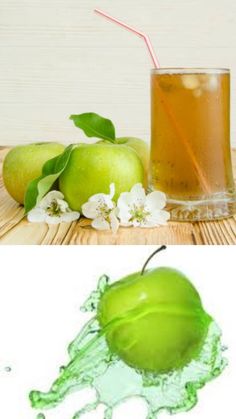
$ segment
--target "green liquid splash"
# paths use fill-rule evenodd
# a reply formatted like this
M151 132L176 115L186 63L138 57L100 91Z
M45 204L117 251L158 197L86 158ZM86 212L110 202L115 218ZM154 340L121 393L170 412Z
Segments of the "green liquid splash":
M60 368L60 374L47 393L36 391L30 392L30 400L33 408L44 410L52 408L59 404L70 394L86 387L94 388L96 392L96 399L74 414L73 419L79 419L84 414L96 409L100 403L106 406L104 419L111 419L116 406L129 398L140 397L146 401L148 409L147 419L156 419L160 411L164 409L171 414L190 410L197 402L197 391L214 378L221 374L227 363L223 355L224 348L221 343L221 331L213 320L209 327L207 336L199 356L182 369L166 374L157 374L138 371L128 366L109 350L104 336L95 317L94 316L85 326L68 348L69 360L68 365ZM93 291L81 310L96 312L99 301L109 284L109 278L104 275L99 279L97 291ZM40 413L36 419L43 419L44 415Z

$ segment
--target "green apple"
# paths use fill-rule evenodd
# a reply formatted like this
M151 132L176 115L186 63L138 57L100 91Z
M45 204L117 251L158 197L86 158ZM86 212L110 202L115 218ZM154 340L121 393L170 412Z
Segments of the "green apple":
M144 169L146 181L147 183L149 166L150 155L150 151L147 142L141 139L133 137L120 137L115 140L119 144L124 144L130 147L136 151L142 162Z
M115 195L114 200L116 200L122 192L130 190L135 183L143 183L144 173L142 164L136 153L128 147L121 145L103 143L97 144L81 144L73 150L68 164L65 170L59 178L59 188L64 195L71 209L80 211L83 204L93 195L99 193L109 193L109 187L111 183L115 183Z
M144 186L147 186L148 182L148 173L149 167L150 153L148 143L143 140L138 138L132 137L120 137L115 140L116 144L122 144L127 146L133 149L138 155L143 165L144 171ZM98 144L106 143L107 142L103 140L98 142Z
M41 175L42 167L46 161L62 153L65 147L62 144L50 142L52 143L37 143L25 145L20 145L13 148L9 151L4 160L3 167L3 176L4 184L8 192L15 200L21 204L24 204L24 196L29 182Z
M102 296L98 308L98 321L105 332L108 344L112 352L118 354L122 360L132 367L143 370L164 373L181 368L186 365L199 354L206 337L211 317L204 311L199 294L189 280L180 272L168 267L162 267L139 273L134 273L111 285Z

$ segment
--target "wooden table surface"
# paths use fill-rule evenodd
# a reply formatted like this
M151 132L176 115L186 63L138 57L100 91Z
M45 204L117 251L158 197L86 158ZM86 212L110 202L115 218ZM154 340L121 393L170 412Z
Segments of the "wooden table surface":
M168 244L221 245L236 244L236 216L224 220L218 221L187 223L170 222L165 226L150 229L132 228L120 228L116 235L106 231L98 231L91 228L88 220L82 219L77 222L65 223L58 225L49 225L42 223L29 223L24 216L24 212L23 207L18 205L8 194L5 190L1 176L0 181L0 244L23 244L32 245L36 244L49 245L74 245L78 244L87 245L91 245L102 244L106 245L133 244ZM8 150L5 148L0 148L0 169L1 171L2 161ZM233 150L233 162L235 181L236 179L236 150Z

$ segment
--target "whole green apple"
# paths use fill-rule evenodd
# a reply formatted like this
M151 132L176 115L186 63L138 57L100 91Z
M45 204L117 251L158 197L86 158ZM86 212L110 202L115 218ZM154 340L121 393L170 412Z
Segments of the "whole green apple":
M116 200L122 192L130 190L135 183L143 183L144 174L142 164L136 153L128 147L122 145L102 143L98 144L81 144L73 150L68 164L65 170L59 178L59 187L72 210L80 211L83 204L93 195L99 193L109 193L109 187L111 183L115 183L115 195L114 200Z
M24 204L24 196L29 182L41 175L42 167L46 161L62 153L65 147L60 143L38 143L16 146L9 151L4 160L3 167L3 176L4 184L8 192L15 200L21 204Z
M122 360L132 367L143 370L161 373L166 373L180 368L186 365L199 354L206 336L211 318L204 310L198 292L186 277L180 272L168 267L162 267L139 273L134 273L111 285L102 296L98 308L98 320L105 333L108 344L112 352L118 354Z

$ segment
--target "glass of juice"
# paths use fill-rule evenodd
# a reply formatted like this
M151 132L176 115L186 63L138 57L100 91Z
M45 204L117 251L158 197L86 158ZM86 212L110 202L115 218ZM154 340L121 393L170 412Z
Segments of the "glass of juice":
M150 189L163 191L167 196L168 208L171 214L171 219L179 221L194 221L219 219L231 216L236 210L236 196L232 170L230 143L230 71L226 69L191 68L162 68L152 70L151 75L151 149L150 172Z

